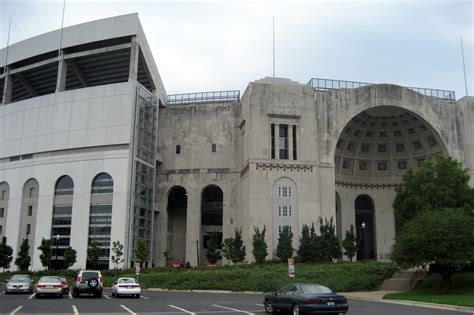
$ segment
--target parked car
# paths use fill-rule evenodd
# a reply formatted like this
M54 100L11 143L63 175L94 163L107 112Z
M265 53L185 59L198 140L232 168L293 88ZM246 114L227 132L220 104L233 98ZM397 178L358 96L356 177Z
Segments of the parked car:
M18 274L19 275L14 275L8 280L5 293L8 294L17 292L19 293L21 292L26 293L32 293L33 291L33 282L30 276L26 275Z
M65 277L57 277L61 280L62 286L62 290L63 294L64 294L68 295L69 293L69 282L67 278Z
M85 293L92 294L98 298L102 297L103 285L103 278L100 271L88 270L83 270L78 273L76 280L73 285L72 290L72 295L77 298L81 294Z
M36 298L40 298L42 296L50 295L54 295L59 297L62 298L63 296L62 286L62 282L59 277L55 276L44 276L42 277L41 277L36 285L36 292L35 296Z
M346 297L335 293L330 289L324 286L317 284L290 284L284 286L274 293L264 297L264 306L267 313L271 313L279 311L292 311L294 315L298 315L304 313L341 313L345 314L349 308Z
M139 298L141 293L141 289L140 286L134 278L120 278L114 282L112 288L112 296L116 296L116 297L129 295L127 296L133 296L137 298Z

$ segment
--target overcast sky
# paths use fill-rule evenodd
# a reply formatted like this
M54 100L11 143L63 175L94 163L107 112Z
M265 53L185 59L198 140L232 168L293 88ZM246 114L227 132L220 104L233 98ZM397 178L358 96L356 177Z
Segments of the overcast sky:
M66 0L64 27L112 16L138 12L145 33L168 94L190 92L239 89L243 92L249 82L272 75L272 16L275 16L276 44L276 75L307 84L311 77L380 83L392 83L409 86L454 90L458 99L466 95L465 91L460 44L460 35L463 39L469 95L474 95L473 72L473 1L347 1L279 2L261 1L257 4L250 2L201 2L197 1L169 2L158 1ZM63 1L17 0L0 0L0 47L7 45L8 23L12 19L10 44L60 28Z

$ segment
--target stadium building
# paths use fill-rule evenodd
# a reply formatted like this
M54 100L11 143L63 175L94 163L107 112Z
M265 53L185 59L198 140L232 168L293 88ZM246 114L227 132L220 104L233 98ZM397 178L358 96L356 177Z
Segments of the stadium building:
M333 218L339 239L352 224L362 245L356 258L388 260L395 233L393 207L394 189L407 169L416 169L429 155L444 154L459 160L474 174L474 98L468 96L457 101L452 91L312 78L306 85L283 78L266 78L249 83L244 93L227 91L167 95L137 15L130 14L77 25L37 36L0 50L0 89L3 93L0 109L0 236L6 236L16 255L23 239L29 238L32 269L42 269L38 248L43 238L52 240L54 265L62 266L64 249L70 246L79 253L74 268L86 268L88 245L96 241L102 250L101 266L111 267L111 242L120 241L125 247L125 266L134 266L133 250L138 239L146 240L151 252L147 265L164 265L164 250L169 247L173 261L186 260L193 265L206 263L207 242L213 232L223 237L233 237L235 229L241 229L247 250L247 260L252 261L251 242L255 227L265 229L270 258L274 257L279 231L288 225L294 235L293 245L296 249L303 224L318 223L318 217Z

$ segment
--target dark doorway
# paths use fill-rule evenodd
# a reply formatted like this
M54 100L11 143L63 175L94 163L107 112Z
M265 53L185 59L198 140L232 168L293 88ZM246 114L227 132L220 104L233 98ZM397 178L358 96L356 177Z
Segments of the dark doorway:
M187 192L182 186L175 186L170 191L168 195L168 203L167 207L168 217L167 245L171 252L171 258L172 262L181 261L181 260L186 261L186 243L187 211Z
M374 207L371 198L366 195L361 195L356 198L355 204L356 224L356 235L358 242L357 260L375 259L374 215Z
M199 262L207 262L205 256L207 249L207 243L213 234L217 233L221 239L222 237L223 213L223 191L217 186L212 185L205 187L202 193L201 216L201 236L200 238L201 242L199 256Z

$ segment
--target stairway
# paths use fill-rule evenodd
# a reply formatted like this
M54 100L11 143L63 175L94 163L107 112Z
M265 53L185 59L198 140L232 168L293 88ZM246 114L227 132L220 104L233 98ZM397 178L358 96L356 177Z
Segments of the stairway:
M426 269L412 269L414 270L409 270L395 273L392 277L384 281L381 286L379 290L384 291L409 291L415 287L418 283L422 281L426 274Z

